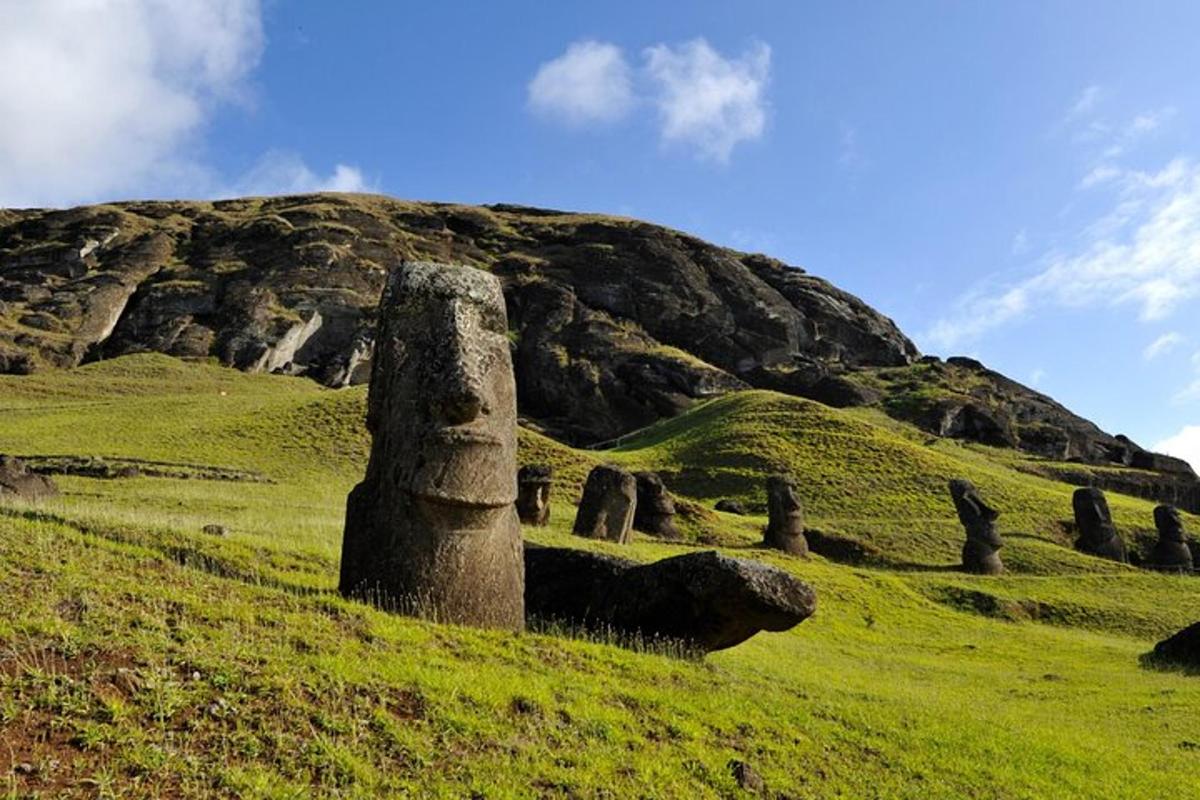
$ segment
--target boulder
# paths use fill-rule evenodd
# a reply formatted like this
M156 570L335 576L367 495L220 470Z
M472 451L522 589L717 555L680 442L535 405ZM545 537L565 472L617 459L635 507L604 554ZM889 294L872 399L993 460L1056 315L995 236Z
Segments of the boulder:
M949 482L949 489L958 517L966 532L966 541L962 550L963 569L968 572L987 575L1001 574L1004 570L998 551L1004 544L996 529L995 522L1000 513L984 502L971 482L964 479L954 479Z
M715 510L731 514L744 516L748 513L746 507L739 501L727 498L718 501L714 506Z
M1157 643L1149 656L1151 661L1160 665L1181 667L1195 671L1200 671L1200 621L1183 629L1169 637Z
M526 545L526 606L530 619L566 624L597 632L679 643L689 650L707 652L735 646L761 631L786 631L815 613L816 595L810 587L783 570L755 561L731 558L713 551L686 554L644 564L606 555L574 550Z
M1153 512L1159 538L1144 564L1145 568L1174 573L1191 573L1193 569L1193 560L1179 511L1171 505L1158 505Z
M675 524L676 509L675 504L659 475L653 472L642 471L634 473L636 483L637 499L633 524L634 529L666 540L678 540L683 537Z
M603 539L624 544L629 540L637 499L637 482L632 474L613 465L599 465L589 473L573 526L573 533L590 538Z
M519 518L522 524L540 527L548 525L550 515L550 493L552 482L552 468L547 465L525 465L520 468L517 478L518 490L516 505Z
M373 440L366 475L348 497L339 589L342 594L367 599L387 608L445 622L514 629L524 627L524 567L519 519L517 515L516 403L504 302L498 280L486 272L466 267L408 261L391 272L381 301L377 348L370 380L367 426Z
M1113 524L1110 511L1104 494L1100 489L1093 487L1082 487L1075 491L1073 497L1073 506L1076 528L1079 533L1075 546L1077 550L1099 557L1128 564L1128 556L1126 546Z
M59 496L59 489L50 478L31 471L20 459L0 454L0 501L12 498L27 501L38 501Z
M794 480L788 476L775 475L768 477L767 486L769 519L763 543L768 547L795 555L807 555L809 548L804 533L804 517L801 503L796 492Z

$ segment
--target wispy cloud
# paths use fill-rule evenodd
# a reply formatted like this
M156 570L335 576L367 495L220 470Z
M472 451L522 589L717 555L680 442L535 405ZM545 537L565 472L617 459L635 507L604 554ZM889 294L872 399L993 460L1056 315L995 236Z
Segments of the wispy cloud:
M1091 112L1095 109L1102 95L1103 91L1099 85L1091 85L1084 88L1069 106L1065 115L1065 120L1068 121Z
M621 49L613 44L588 40L572 43L562 55L541 65L527 87L529 108L541 116L575 126L591 123L611 123L623 118L634 105L632 72Z
M1143 358L1148 361L1153 360L1167 353L1184 342L1185 338L1179 332L1170 332L1160 336L1148 345L1143 351Z
M1174 435L1155 444L1153 450L1177 457L1189 462L1195 471L1200 472L1200 425L1187 425Z
M1029 235L1027 229L1023 228L1014 235L1011 247L1011 251L1013 255L1020 256L1028 252L1030 244L1029 241Z
M681 147L704 160L727 163L735 146L762 137L767 121L766 88L769 80L771 51L768 45L757 42L739 57L726 57L701 38L677 45L660 43L644 49L641 69L633 71L619 46L608 42L586 41L571 44L563 55L541 65L527 87L527 106L538 116L576 126L592 123L612 123L624 118L642 103L657 110L660 139L665 145Z
M351 165L337 164L329 175L322 176L317 174L295 152L269 151L244 175L218 194L226 196L293 194L327 191L340 192L360 192L377 190L364 177L360 169Z

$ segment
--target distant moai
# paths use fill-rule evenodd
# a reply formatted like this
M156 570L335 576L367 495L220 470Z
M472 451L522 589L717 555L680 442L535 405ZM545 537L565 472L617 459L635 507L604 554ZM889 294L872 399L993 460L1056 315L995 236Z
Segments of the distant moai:
M1125 543L1116 531L1104 493L1100 489L1093 487L1084 487L1076 490L1073 496L1073 507L1075 522L1079 535L1075 543L1076 550L1099 557L1123 563L1129 562Z
M366 475L348 496L339 589L342 594L367 599L389 609L446 622L514 629L524 627L524 570L522 541L516 509L516 402L504 300L496 277L469 267L407 261L389 274L379 307L378 330L369 391L367 426L373 439Z
M962 552L963 570L976 574L993 575L1002 573L1004 568L998 553L1004 542L996 530L995 522L1000 513L984 502L971 482L964 479L954 479L949 482L949 489L958 517L966 532L966 540Z
M637 500L633 525L634 529L668 540L677 540L683 538L675 523L676 507L661 478L657 473L646 471L634 472L637 488Z
M632 474L613 465L599 465L591 471L586 481L573 528L575 534L590 538L603 539L620 543L628 542L637 503L637 482Z
M1167 572L1184 573L1191 573L1194 567L1192 554L1187 542L1187 538L1180 513L1173 505L1159 505L1154 510L1154 518L1159 537L1149 557L1145 566L1151 569Z
M763 542L766 546L795 555L807 555L809 551L807 539L804 534L804 516L802 506L796 492L794 480L790 476L780 475L771 475L767 481L768 509L769 519Z
M525 465L520 468L517 478L518 494L516 505L519 518L523 524L533 526L547 526L550 516L550 494L552 482L552 468L547 465Z

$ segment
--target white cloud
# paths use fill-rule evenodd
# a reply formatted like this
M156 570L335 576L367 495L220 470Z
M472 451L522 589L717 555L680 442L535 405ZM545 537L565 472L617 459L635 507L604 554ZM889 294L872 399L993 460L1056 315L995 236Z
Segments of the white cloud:
M1081 91L1081 92L1069 107L1065 116L1067 120L1087 114L1094 110L1102 95L1102 90L1100 86L1096 85L1090 85Z
M1200 426L1194 425L1186 425L1176 434L1155 444L1152 450L1184 459L1190 463L1194 470L1200 473Z
M1039 368L1035 368L1031 374L1030 379L1030 385L1035 388L1040 386L1046 376L1046 370Z
M0 205L64 204L140 190L148 181L197 171L181 153L218 104L245 98L245 78L256 65L264 47L258 0L159 0L95 0L91 2L41 0L5 4L0 40Z
M1176 347L1184 342L1185 338L1177 332L1171 332L1162 335L1156 339L1143 350L1143 358L1148 361L1156 358L1169 352Z
M726 59L701 38L675 47L661 44L648 48L645 52L647 74L655 86L663 141L693 147L700 157L725 163L737 144L759 138L765 130L766 114L765 90L769 74L771 50L766 44L757 43L738 59Z
M1087 189L1101 184L1110 182L1122 174L1120 169L1110 164L1100 164L1092 169L1080 182L1080 188Z
M632 72L620 48L613 44L593 41L582 41L571 44L563 55L542 64L527 88L529 107L540 115L572 125L613 122L625 116L634 104Z
M1150 173L1126 170L1112 180L1115 193L1113 209L1084 229L1075 248L1047 253L1039 260L1037 273L1022 281L990 290L977 290L959 301L956 312L936 323L927 336L935 347L951 348L1039 307L1081 308L1132 305L1144 321L1166 319L1182 304L1200 296L1200 166L1186 159L1177 159L1158 172Z
M375 187L369 185L358 168L338 163L330 175L322 177L313 172L298 155L286 152L272 151L264 155L254 167L226 190L218 193L225 196L295 194L326 191L343 192L375 191Z
M1027 229L1023 228L1014 235L1011 247L1011 251L1013 255L1019 256L1028 252L1029 246L1029 238Z

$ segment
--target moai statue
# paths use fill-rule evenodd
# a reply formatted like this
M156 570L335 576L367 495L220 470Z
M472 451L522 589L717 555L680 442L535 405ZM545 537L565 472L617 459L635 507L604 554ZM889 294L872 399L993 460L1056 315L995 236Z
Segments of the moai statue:
M1084 487L1076 490L1073 496L1073 507L1076 526L1079 533L1075 546L1078 551L1127 564L1128 558L1125 544L1115 529L1105 496L1100 489L1092 487Z
M594 468L588 476L573 527L573 533L590 538L604 539L620 543L628 542L637 500L637 482L633 475L613 465L601 465Z
M1146 567L1165 572L1188 573L1193 572L1193 560L1179 511L1171 505L1159 505L1154 510L1154 518L1159 538L1150 555Z
M524 574L522 541L516 509L516 402L504 300L498 279L488 273L468 267L408 262L391 271L382 296L369 392L367 425L373 440L366 475L348 497L339 589L342 594L368 599L386 608L445 622L513 629L524 628Z
M993 575L1002 573L1004 568L997 551L1003 546L1003 541L995 529L995 521L1000 513L987 505L979 496L973 484L965 479L954 479L949 482L949 489L958 517L966 532L966 540L962 553L963 567L965 571L978 574Z
M675 504L658 474L652 472L644 471L634 473L637 485L637 500L633 525L634 529L668 540L678 540L683 537L674 522L676 511Z
M552 478L552 468L547 465L525 465L520 468L517 478L518 494L516 505L519 518L523 524L533 526L547 526L550 515L549 501Z
M809 550L807 541L804 534L804 517L802 507L796 492L793 479L783 475L773 475L768 478L767 485L769 521L765 533L764 542L766 546L796 555L807 555Z

